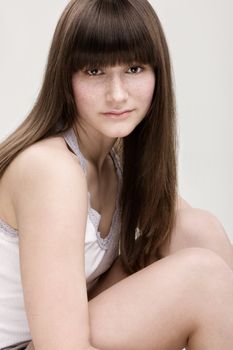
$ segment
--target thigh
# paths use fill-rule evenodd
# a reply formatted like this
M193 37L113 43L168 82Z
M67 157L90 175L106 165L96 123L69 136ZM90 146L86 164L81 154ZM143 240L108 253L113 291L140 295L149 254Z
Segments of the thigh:
M216 289L216 282L225 276L224 281L232 275L230 270L220 257L207 249L197 248L188 248L171 255L124 279L105 290L89 302L90 328L90 339L92 346L102 350L179 350L186 346L188 336L201 325L196 323L201 314L209 315L206 311L206 305L210 304L210 310L216 301L216 294L212 295L212 288ZM31 344L28 350L35 350ZM205 324L209 323L206 315ZM205 336L209 337L208 331Z
M199 248L189 248L180 251L156 262L136 273L115 284L98 295L89 302L91 344L97 348L103 350L156 350L181 349L186 346L188 336L193 329L198 311L196 298L201 294L198 289L201 284L199 278L199 274L204 282L210 274L208 267L215 258L221 260L211 251Z

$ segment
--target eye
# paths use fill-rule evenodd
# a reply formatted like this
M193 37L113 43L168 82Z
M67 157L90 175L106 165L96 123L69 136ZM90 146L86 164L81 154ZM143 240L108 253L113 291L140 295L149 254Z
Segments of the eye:
M140 66L133 66L129 68L128 73L131 69L131 71L134 75L136 72L136 74L141 72L142 70L143 72L143 68Z
M92 68L94 69L89 69L85 70L86 73L91 76L96 76L102 74L100 70L96 68Z

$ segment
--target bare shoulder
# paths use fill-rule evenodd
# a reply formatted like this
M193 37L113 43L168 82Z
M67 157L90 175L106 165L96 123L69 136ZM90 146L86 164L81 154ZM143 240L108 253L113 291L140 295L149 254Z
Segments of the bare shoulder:
M47 154L49 158L50 156L55 155L60 157L64 156L64 158L66 158L73 159L78 158L73 155L73 153L69 151L63 138L59 136L53 136L55 137L50 137L36 142L19 153L12 163L12 167L18 167L26 158L31 157L33 160L33 156L36 156L37 158L41 156L45 157L46 153Z
M77 157L73 155L73 153L69 151L61 139L55 138L48 138L50 139L43 140L36 143L26 149L17 156L12 165L12 177L14 180L14 184L12 183L14 189L14 193L22 193L21 189L26 187L28 184L30 187L30 182L38 182L38 184L42 182L45 185L50 181L52 176L55 183L60 181L61 179L65 180L73 177L78 177L81 182L86 178L81 168Z
M77 158L69 151L63 138L61 137L51 137L46 139L38 141L25 149L17 155L8 167L3 177L4 181L7 185L8 190L13 189L18 187L18 180L17 182L19 172L27 165L27 172L30 172L31 163L36 163L39 159L48 160L53 158L52 164L60 163L60 161L65 160L72 162L72 160L79 164Z
M14 172L15 180L14 188L11 193L17 225L20 233L30 231L36 231L35 226L40 231L42 227L46 230L46 227L61 229L65 225L72 222L75 229L77 220L79 222L85 222L87 205L87 185L85 175L78 161L73 157L71 152L64 151L63 148L50 143L51 139L46 142L40 142L36 143L21 153L16 159Z
M19 241L21 276L24 293L25 307L30 328L35 348L46 348L41 337L41 329L50 329L47 343L54 340L60 334L71 334L73 343L78 344L78 336L74 326L78 324L83 340L88 330L88 308L86 294L85 265L85 238L88 202L86 178L80 165L71 152L66 152L61 145L56 145L52 139L45 142L39 142L30 147L17 157L15 168L17 172L17 182L18 186L14 188L13 199L19 234ZM66 320L65 324L59 320Z
M73 153L69 151L63 138L53 137L35 143L23 151L14 159L9 168L5 182L7 183L8 193L8 197L11 201L13 210L12 212L9 207L8 217L10 218L9 223L13 223L15 228L17 225L17 208L21 206L23 200L29 200L25 198L27 195L30 199L35 191L39 195L39 189L49 193L53 184L54 192L57 187L57 193L61 184L66 184L66 190L68 185L71 186L80 186L83 190L86 186L86 178L80 166L78 159ZM64 187L62 191L66 191Z

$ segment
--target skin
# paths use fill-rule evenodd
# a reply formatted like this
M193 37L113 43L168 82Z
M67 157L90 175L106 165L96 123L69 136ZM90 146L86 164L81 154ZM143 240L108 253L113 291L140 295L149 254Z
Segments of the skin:
M83 277L77 276L77 283L71 279L70 270L76 275L77 266L84 267L81 258L75 251L83 242L82 234L77 238L75 232L84 230L85 213L80 204L85 198L86 194L83 188L95 183L93 194L95 205L104 211L103 201L109 201L111 196L98 196L102 191L107 174L111 169L106 157L117 137L123 137L130 133L143 118L150 105L155 82L153 70L149 67L139 73L128 73L129 67L118 66L108 68L97 77L90 76L83 72L76 72L72 81L78 112L76 127L79 137L81 150L88 162L88 176L86 181L75 158L64 153L64 145L60 139L61 153L57 152L57 148L50 149L47 141L40 143L19 157L13 173L20 175L21 184L15 177L14 202L23 232L28 233L21 236L23 276L26 285L25 298L32 303L32 296L39 304L40 293L44 293L40 306L41 315L45 302L49 302L50 316L63 314L67 323L61 327L58 316L55 330L51 322L49 331L58 337L60 332L69 331L74 322L79 325L76 334L87 330L86 326L82 328L86 321L83 315L87 315ZM232 248L217 221L209 214L197 211L179 197L177 211L177 219L171 244L165 243L161 248L164 258L151 264L146 268L130 276L125 273L118 258L112 266L100 279L98 283L89 294L88 308L90 331L90 343L80 343L78 347L74 347L70 338L60 339L68 349L137 350L145 349L154 350L156 345L159 350L180 349L188 344L190 349L216 350L222 348L231 350L233 320L230 312L233 308ZM50 299L46 299L47 287L42 284L38 293L26 277L34 272L33 268L35 253L40 262L38 276L43 278L48 265L56 259L55 271L60 267L60 274L56 275L60 294L67 293L66 303L59 305L58 313L53 303L58 294L51 283ZM41 238L46 225L36 232L35 227L39 227L31 222L33 212L35 220L48 220L51 226L56 225L57 232L50 232L51 247L47 249L46 261L51 262L43 265L39 254L46 254L36 248L38 242L42 245L46 236ZM130 108L135 109L125 120L107 120L101 113L114 109L123 110ZM75 262L66 266L67 270L62 270L68 259L60 261L59 249L54 249L55 240L62 239L62 247L69 248L69 258ZM26 178L30 188L24 187L24 201L19 189L25 181L23 169L32 169L31 178ZM73 219L68 231L73 244L68 246L68 240L62 236L63 222L69 222ZM42 210L48 201L45 196L49 191L51 195L50 200L54 221ZM70 214L70 210L64 210L65 206L72 201L72 212L82 212L83 225ZM61 291L60 275L70 277L66 281L71 287ZM57 174L57 168L50 169L57 164L59 169L73 169L64 178ZM35 159L39 153L44 170L43 185L40 181L40 165ZM73 195L74 189L80 194L79 207ZM38 192L37 201L30 202L36 187ZM51 343L35 349L41 350L45 348L55 349ZM35 331L34 315L31 310L30 321ZM67 216L57 223L60 212ZM30 238L30 227L34 228L34 237ZM65 179L70 185L66 190L63 185ZM65 313L68 303L70 307L70 316ZM47 179L54 178L54 187ZM47 284L51 281L52 272L48 277ZM27 349L34 349L32 341ZM107 221L108 215L103 214L103 219ZM78 317L72 310L79 310ZM224 333L224 338L219 332L220 328ZM66 201L58 201L65 196ZM57 214L58 206L63 206ZM224 303L215 303L222 299ZM46 330L47 320L43 324ZM72 294L73 286L76 296ZM80 189L76 183L81 183ZM27 261L31 262L29 267Z
M87 182L88 188L91 194L91 206L101 213L101 220L99 225L99 229L102 237L105 237L109 231L115 207L115 200L118 181L112 161L109 157L109 153L117 139L117 138L129 135L134 129L144 118L151 104L156 81L154 70L150 65L142 65L136 62L130 65L119 65L112 67L107 67L99 70L88 67L74 74L72 80L72 86L78 114L76 125L76 130L78 134L79 146L87 162ZM125 111L132 110L125 118L110 117L103 114L110 111Z
M170 244L166 242L164 244L161 248L160 252L164 258L177 252L182 249L194 247L205 248L214 252L233 270L233 247L220 221L211 213L200 209L192 208L183 198L179 197L178 204L176 225L173 230L172 237ZM127 277L128 275L124 270L119 256L112 265L112 266L99 280L89 293L89 300L90 300L105 290L121 280Z
M155 263L135 274L122 280L98 295L89 302L89 307L91 334L91 343L98 349L148 350L159 349L163 350L188 348L193 349L217 350L221 348L230 350L232 345L232 318L225 318L233 309L232 297L233 285L232 272L222 262L220 258L209 250L193 248L188 248L180 251ZM32 341L27 349L34 350ZM223 297L225 302L216 303L216 299L221 301ZM228 336L223 340L222 332ZM152 282L159 279L159 283ZM166 288L172 284L173 288ZM143 287L149 285L150 289ZM187 340L187 334L191 335ZM93 345L90 349L94 349Z
M211 214L203 211L194 209L185 201L181 198L179 198L178 205L179 216L174 233L172 242L166 251L169 255L179 251L188 246L206 246L208 240L209 245L213 244L217 238L216 244L213 250L217 249L223 260L232 262L232 248L230 244L228 245L228 239L226 239L226 234L218 220ZM123 280L127 281L128 276L124 271L119 258L113 263L111 268L102 276L97 284L89 294L89 300L94 299L92 300L96 303L91 305L90 310L95 309L95 304L99 305L98 295L103 295L103 299L100 299L100 306L97 307L97 320L102 317L100 308L104 309L106 305L106 294L103 294L104 290L108 289L110 296L110 303L112 297L116 303L116 296L120 291L112 289L113 284L117 286L119 281ZM208 256L208 252L207 257L213 269L214 281L215 288L218 289L218 285L216 282L216 256ZM211 345L206 345L209 347L203 347L203 342L196 345L193 339L193 345L189 345L189 349L219 349L217 342L215 348ZM166 272L167 278L173 273L173 269L175 269L175 262L174 260L171 268L167 265L168 269ZM203 226L199 225L198 230L192 230L196 225L197 219L202 221ZM190 301L193 306L198 300L197 293L195 289L196 300L194 297ZM29 350L35 350L32 341L27 348ZM229 253L230 259L224 252L227 245L229 249ZM128 290L129 286L126 282L125 289L124 286L118 285L124 289L123 290ZM213 238L212 242L207 231L212 232ZM156 271L160 272L160 265L157 263ZM175 296L176 281L173 285L174 289L173 293ZM183 307L187 301L187 297L183 299ZM142 283L143 279L141 275L138 283ZM206 314L208 310L206 310L206 305L202 305ZM223 270L221 274L226 272L226 268L222 266ZM228 300L233 300L231 296L227 295ZM206 326L209 324L207 314ZM161 283L163 283L166 279L161 278ZM179 313L179 319L185 319L180 316L180 310ZM230 273L227 278L230 282ZM205 282L209 279L205 276ZM166 338L166 335L162 333L162 336ZM201 256L196 256L200 260ZM195 340L195 342L199 342L201 340ZM203 240L199 240L201 236ZM198 278L200 278L200 270L199 274ZM92 329L96 329L94 325ZM175 345L172 349L176 349ZM183 346L186 346L185 341ZM166 262L163 258L162 261ZM153 284L151 286L153 290ZM138 289L138 286L134 288ZM229 309L231 304L229 303ZM111 291L113 295L111 296ZM105 338L103 334L103 339Z
M150 65L140 65L136 63L129 66L125 65L110 67L101 70L87 69L77 72L73 77L72 82L73 90L78 112L77 124L76 125L79 137L80 148L86 158L96 169L100 173L107 155L118 137L123 137L129 135L144 117L151 104L153 94L156 80L154 72ZM115 119L104 116L102 113L108 112L113 110L117 111L134 110L124 119Z

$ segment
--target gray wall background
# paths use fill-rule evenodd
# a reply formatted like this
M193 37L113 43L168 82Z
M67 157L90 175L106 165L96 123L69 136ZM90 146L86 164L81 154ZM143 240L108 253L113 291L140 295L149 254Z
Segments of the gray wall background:
M223 224L233 243L233 143L232 139L233 127L232 83L233 79L233 23L232 19L233 5L232 0L150 0L160 18L166 34L172 60L177 101L179 140L180 144L179 155L179 187L180 193L192 206L205 209L215 214ZM22 0L0 1L0 120L0 139L4 137L14 129L30 110L40 88L45 64L53 32L58 18L68 1L62 0Z

